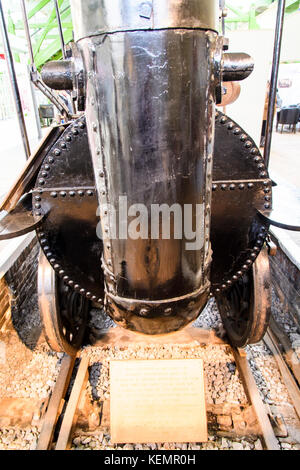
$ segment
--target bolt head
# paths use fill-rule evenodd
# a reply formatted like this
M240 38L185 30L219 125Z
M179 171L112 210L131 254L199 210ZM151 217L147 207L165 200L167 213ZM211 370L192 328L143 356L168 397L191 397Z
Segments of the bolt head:
M145 317L148 315L148 309L144 308L142 309L141 309L139 313L140 313L140 316Z
M152 9L153 11L152 4L149 2L142 2L139 8L139 15L141 18L150 19L152 15Z

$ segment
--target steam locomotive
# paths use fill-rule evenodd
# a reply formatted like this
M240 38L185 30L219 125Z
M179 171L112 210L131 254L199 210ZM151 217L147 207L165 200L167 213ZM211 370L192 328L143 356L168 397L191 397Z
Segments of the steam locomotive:
M263 159L254 141L238 124L214 107L221 102L223 82L247 79L254 66L249 55L229 53L223 39L218 33L218 6L215 0L71 0L75 39L70 58L45 65L41 76L46 85L56 90L69 90L76 103L77 113L70 122L52 127L2 205L5 216L1 221L0 239L14 237L35 230L41 247L38 278L39 304L47 340L54 350L73 354L82 346L91 307L102 308L118 324L133 331L150 335L163 334L179 330L197 318L211 297L215 297L230 341L238 347L257 342L264 336L270 316L270 273L266 242L272 217L272 183Z

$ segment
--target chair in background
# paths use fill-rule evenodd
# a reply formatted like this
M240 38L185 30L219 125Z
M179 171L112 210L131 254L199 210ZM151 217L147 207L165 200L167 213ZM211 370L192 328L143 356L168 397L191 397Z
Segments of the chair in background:
M282 108L277 114L277 120L276 131L278 131L278 127L280 123L281 127L281 134L283 131L284 125L288 125L290 131L292 127L292 132L296 133L296 127L299 121L300 117L300 108L296 106L289 106L291 107Z

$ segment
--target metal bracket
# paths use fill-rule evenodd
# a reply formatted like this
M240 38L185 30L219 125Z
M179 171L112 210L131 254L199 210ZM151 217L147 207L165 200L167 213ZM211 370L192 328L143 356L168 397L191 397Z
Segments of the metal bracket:
M268 235L266 240L266 244L268 249L268 254L273 257L276 256L278 248L276 244L272 241L269 235Z
M299 214L293 209L297 207L298 201L297 199L298 195L297 193L292 191L289 187L285 186L276 185L273 189L272 193L273 197L273 209L269 210L258 210L259 217L266 223L277 227L292 231L300 231L300 218Z
M73 117L68 108L68 107L60 97L54 92L48 88L42 80L38 72L35 68L36 67L32 67L31 72L31 80L36 87L54 104L59 111L60 113L65 114L68 118L72 118Z
M8 213L3 210L0 214L0 240L6 240L18 237L26 234L33 231L40 226L44 219L45 215L38 217L33 216L30 206L31 206L31 200L32 198L31 193L27 193L19 202L15 209Z

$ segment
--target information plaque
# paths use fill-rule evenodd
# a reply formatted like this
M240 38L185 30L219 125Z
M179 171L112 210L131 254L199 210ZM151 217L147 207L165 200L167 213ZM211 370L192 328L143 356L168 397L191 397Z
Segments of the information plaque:
M112 443L165 443L176 442L180 443L191 442L207 442L207 424L204 385L203 361L199 359L188 359L186 360L149 360L111 361L110 366L111 399L110 410L111 436Z

